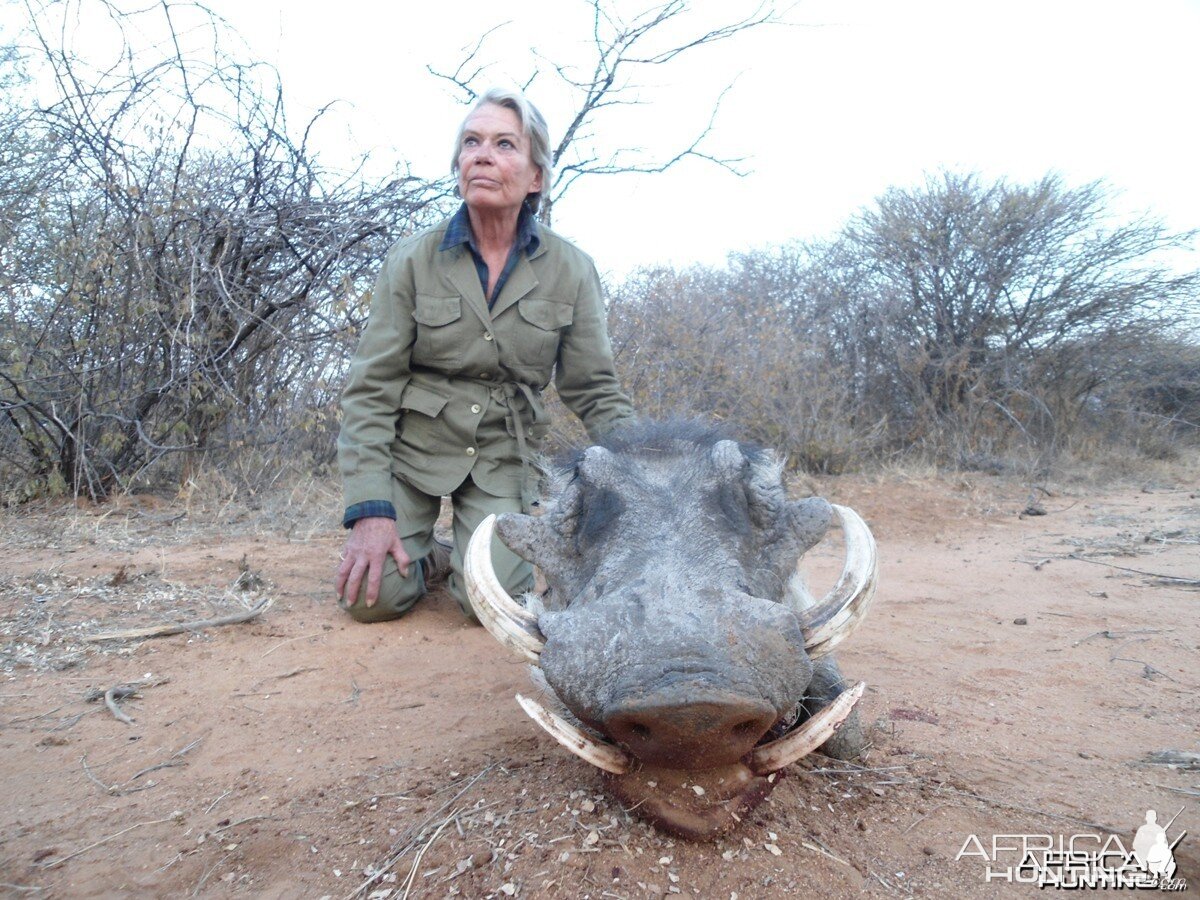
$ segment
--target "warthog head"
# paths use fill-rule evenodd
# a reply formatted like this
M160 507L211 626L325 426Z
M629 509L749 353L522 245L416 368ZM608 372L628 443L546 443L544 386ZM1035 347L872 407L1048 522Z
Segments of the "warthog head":
M641 814L674 832L697 839L731 828L772 790L780 769L825 743L848 718L863 686L843 690L833 659L823 658L860 622L874 590L875 548L870 532L855 512L815 498L791 502L784 493L781 464L772 452L726 440L698 425L640 425L605 445L589 447L557 472L556 496L542 517L508 514L484 522L472 537L465 564L466 587L480 619L497 639L540 669L543 702L518 696L525 711L568 749L605 771L613 792ZM847 559L841 579L827 597L814 603L795 570L802 554L824 536L835 514L844 531ZM501 588L490 566L492 535L541 569L548 592L515 600Z

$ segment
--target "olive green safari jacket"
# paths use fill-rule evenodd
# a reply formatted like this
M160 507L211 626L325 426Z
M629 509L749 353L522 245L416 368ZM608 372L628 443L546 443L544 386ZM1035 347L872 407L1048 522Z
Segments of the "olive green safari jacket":
M553 376L561 400L581 419L592 439L634 418L633 408L616 379L598 277L592 259L546 227L540 227L540 246L528 256L523 252L489 312L474 261L466 245L439 250L449 220L396 243L389 252L373 292L368 323L352 362L343 399L343 420L338 444L346 507L365 501L390 499L393 473L429 495L450 495L470 474L482 489L499 497L532 497L535 487L521 458L539 447L548 427L540 393Z

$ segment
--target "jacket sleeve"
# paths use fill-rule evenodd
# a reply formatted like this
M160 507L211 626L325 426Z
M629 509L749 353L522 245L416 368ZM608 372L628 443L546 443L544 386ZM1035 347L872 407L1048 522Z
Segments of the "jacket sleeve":
M596 441L614 429L635 423L636 417L632 404L618 382L608 333L599 277L594 266L588 260L587 269L580 281L572 323L564 331L560 343L554 383L562 401L583 423L591 440Z
M402 394L410 379L410 356L415 335L414 306L414 283L411 262L400 246L389 252L374 288L367 325L351 363L346 387L342 399L342 422L338 440L338 459L343 478L344 505L348 507L368 501L391 500L391 446L395 438Z

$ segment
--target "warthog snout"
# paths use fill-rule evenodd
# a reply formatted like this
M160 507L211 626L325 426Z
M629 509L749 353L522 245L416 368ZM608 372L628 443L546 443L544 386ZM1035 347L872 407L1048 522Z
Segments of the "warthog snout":
M710 768L736 762L750 751L776 720L776 710L764 701L731 694L699 693L673 688L653 695L617 702L603 721L604 730L642 762L654 765L678 765L682 759L694 768Z

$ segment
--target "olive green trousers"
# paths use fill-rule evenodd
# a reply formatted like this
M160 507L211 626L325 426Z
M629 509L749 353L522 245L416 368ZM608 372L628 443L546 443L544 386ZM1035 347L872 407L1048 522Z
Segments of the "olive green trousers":
M356 621L370 623L395 619L408 613L427 589L422 568L417 561L428 556L433 546L433 529L440 512L441 498L423 493L394 475L392 481L392 501L397 511L397 528L405 549L413 563L406 578L401 575L392 556L387 556L378 601L369 608L365 602L365 580L353 605L343 607ZM483 490L469 477L451 496L453 512L453 548L448 588L470 621L479 623L465 592L463 577L463 559L469 539L480 522L492 513L523 512L521 498L497 497ZM495 573L510 594L515 596L533 588L533 570L530 564L510 551L496 537L492 538L492 559Z

